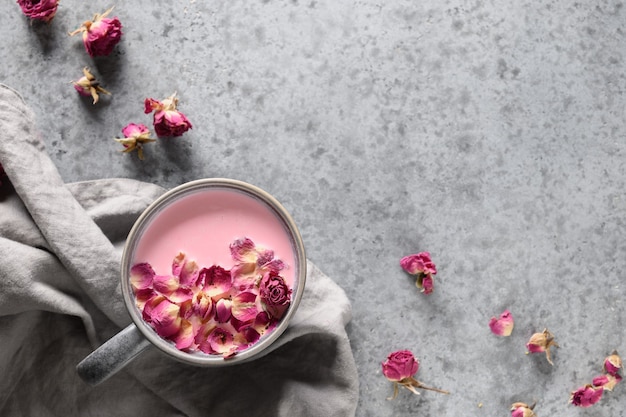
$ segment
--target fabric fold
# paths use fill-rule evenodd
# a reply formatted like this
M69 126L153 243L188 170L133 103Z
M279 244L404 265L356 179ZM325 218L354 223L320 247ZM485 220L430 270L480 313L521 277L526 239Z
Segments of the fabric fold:
M0 415L141 415L192 416L244 414L248 416L354 416L358 396L358 376L345 327L351 317L350 303L343 290L312 263L308 262L307 285L299 308L286 331L263 357L248 363L222 368L202 368L178 363L154 348L146 351L121 372L97 387L89 387L78 378L74 368L94 347L130 323L119 286L121 251L128 232L141 212L165 190L155 185L129 179L107 179L65 184L45 150L42 140L36 129L32 112L16 91L0 84L0 161L8 177L0 189L0 347L5 354L0 360L0 397Z

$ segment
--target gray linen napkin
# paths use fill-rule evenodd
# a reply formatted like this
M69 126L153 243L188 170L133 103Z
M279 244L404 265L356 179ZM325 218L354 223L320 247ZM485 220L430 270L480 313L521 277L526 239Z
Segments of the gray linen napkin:
M0 188L0 354L0 416L212 416L354 416L358 396L358 377L345 326L351 317L350 303L342 289L309 262L306 289L298 311L272 352L254 362L217 369L200 368L175 362L153 348L144 352L122 371L96 387L87 386L76 374L75 367L92 349L130 323L121 295L119 283L119 263L125 238L136 217L165 190L154 185L127 179L111 179L65 184L47 154L34 122L33 114L18 93L0 83L0 161L9 178Z

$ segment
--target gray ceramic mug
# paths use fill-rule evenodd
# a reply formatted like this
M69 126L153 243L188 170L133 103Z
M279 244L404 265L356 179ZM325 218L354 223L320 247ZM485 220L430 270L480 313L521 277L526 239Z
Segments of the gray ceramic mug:
M99 347L77 365L77 372L82 379L93 385L102 382L117 372L148 347L153 346L169 357L188 364L206 367L219 367L249 361L262 356L263 351L278 339L287 327L300 302L304 290L306 278L306 258L302 239L294 221L285 208L272 196L258 187L236 180L220 178L198 180L183 184L167 192L151 204L136 221L128 236L123 252L121 266L121 287L125 304L133 323ZM224 192L237 194L235 198L250 199L271 213L281 231L289 241L293 258L293 264L289 266L293 279L290 305L274 329L261 337L256 343L228 358L217 355L200 352L187 352L179 349L171 342L161 337L142 317L142 313L138 307L130 280L130 270L134 263L137 250L142 238L151 232L153 237L155 225L177 204L181 204L193 198L202 198L202 205L190 205L190 216L202 214L204 210L239 210L239 206L231 207L220 198ZM186 215L180 215L180 221L185 221ZM246 214L237 214L244 219Z

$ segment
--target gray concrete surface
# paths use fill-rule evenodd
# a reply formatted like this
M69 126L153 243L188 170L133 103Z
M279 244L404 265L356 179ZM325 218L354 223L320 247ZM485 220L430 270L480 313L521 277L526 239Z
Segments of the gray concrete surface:
M359 416L506 416L512 401L537 402L537 416L626 416L626 386L618 386L590 410L575 409L568 405L569 392L601 373L602 359L614 349L626 354L624 335L626 245L625 98L626 11L619 1L386 1L149 1L117 2L114 13L123 23L124 38L110 57L93 59L86 54L79 38L66 35L94 13L106 10L110 3L62 0L51 25L30 25L14 2L0 3L0 81L20 91L35 112L50 154L67 182L107 177L129 177L170 187L200 177L228 177L248 181L274 194L291 212L301 229L309 258L344 288L352 302L354 317L348 329L360 375ZM181 138L166 138L146 148L146 160L122 154L113 139L128 122L149 124L151 117L142 113L145 97L162 99L176 91L193 128ZM448 396L427 392L418 397L404 390L395 401L386 401L393 388L382 376L380 363L392 350L411 349L421 361L418 380L453 392ZM397 263L403 255L428 250L439 269L432 296L421 295ZM69 82L80 77L83 66L88 66L112 94L95 106L77 95ZM560 344L551 367L542 356L525 354L528 337L548 326ZM512 336L500 339L490 334L487 321L507 307L517 321Z

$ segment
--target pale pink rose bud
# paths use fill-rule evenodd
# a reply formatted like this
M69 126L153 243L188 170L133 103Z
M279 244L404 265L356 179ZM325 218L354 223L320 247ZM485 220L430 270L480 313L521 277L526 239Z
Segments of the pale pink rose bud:
M517 402L511 405L511 417L536 417L536 415L533 411L534 407L534 404L529 406L528 404L521 402Z
M404 257L400 260L400 264L403 269L406 272L412 275L416 275L420 273L430 275L437 275L437 270L435 264L432 262L431 257L429 252L421 252L416 254L410 255Z
M620 382L622 378L617 374L615 375L608 374L595 377L592 381L592 385L595 387L600 387L608 391L612 391L615 386Z
M89 69L85 67L83 70L83 77L76 81L72 81L75 89L80 95L85 96L91 96L93 100L93 104L96 104L99 100L99 94L105 94L109 95L112 94L100 86L100 83L96 79L94 75L90 73Z
M497 335L502 336L510 336L512 332L514 325L514 321L510 311L506 310L498 317L500 318L493 317L490 319L489 326L492 332Z
M153 142L156 140L151 138L151 134L146 125L130 123L123 128L122 131L124 138L114 138L114 140L121 143L124 147L123 153L129 153L137 149L139 159L144 160L143 149L143 144Z
M70 33L70 37L82 32L83 43L88 54L92 57L109 55L117 44L121 39L122 33L121 29L122 27L121 23L117 17L109 18L106 16L114 9L112 8L101 14L95 14L92 20L85 21L78 29Z
M590 384L588 384L572 392L570 398L569 402L575 406L581 407L585 408L597 403L601 398L604 390L600 387L594 387Z
M184 114L177 110L178 98L175 97L176 93L161 102L151 98L146 98L144 102L144 112L147 114L154 112L153 119L153 123L156 133L159 137L166 136L180 136L188 130L192 128L191 124Z
M392 352L382 364L382 370L383 374L389 381L396 382L412 377L417 373L419 367L419 363L410 350L401 350L399 351Z
M526 345L528 353L536 353L545 352L547 360L552 366L551 354L550 349L552 346L559 347L555 340L553 335L546 329L544 329L543 332L533 334Z
M54 17L57 11L59 0L17 0L18 3L24 15L34 20L39 20L45 22L50 22Z
M622 368L622 360L615 350L611 355L605 358L603 366L606 372L610 374L615 376Z

